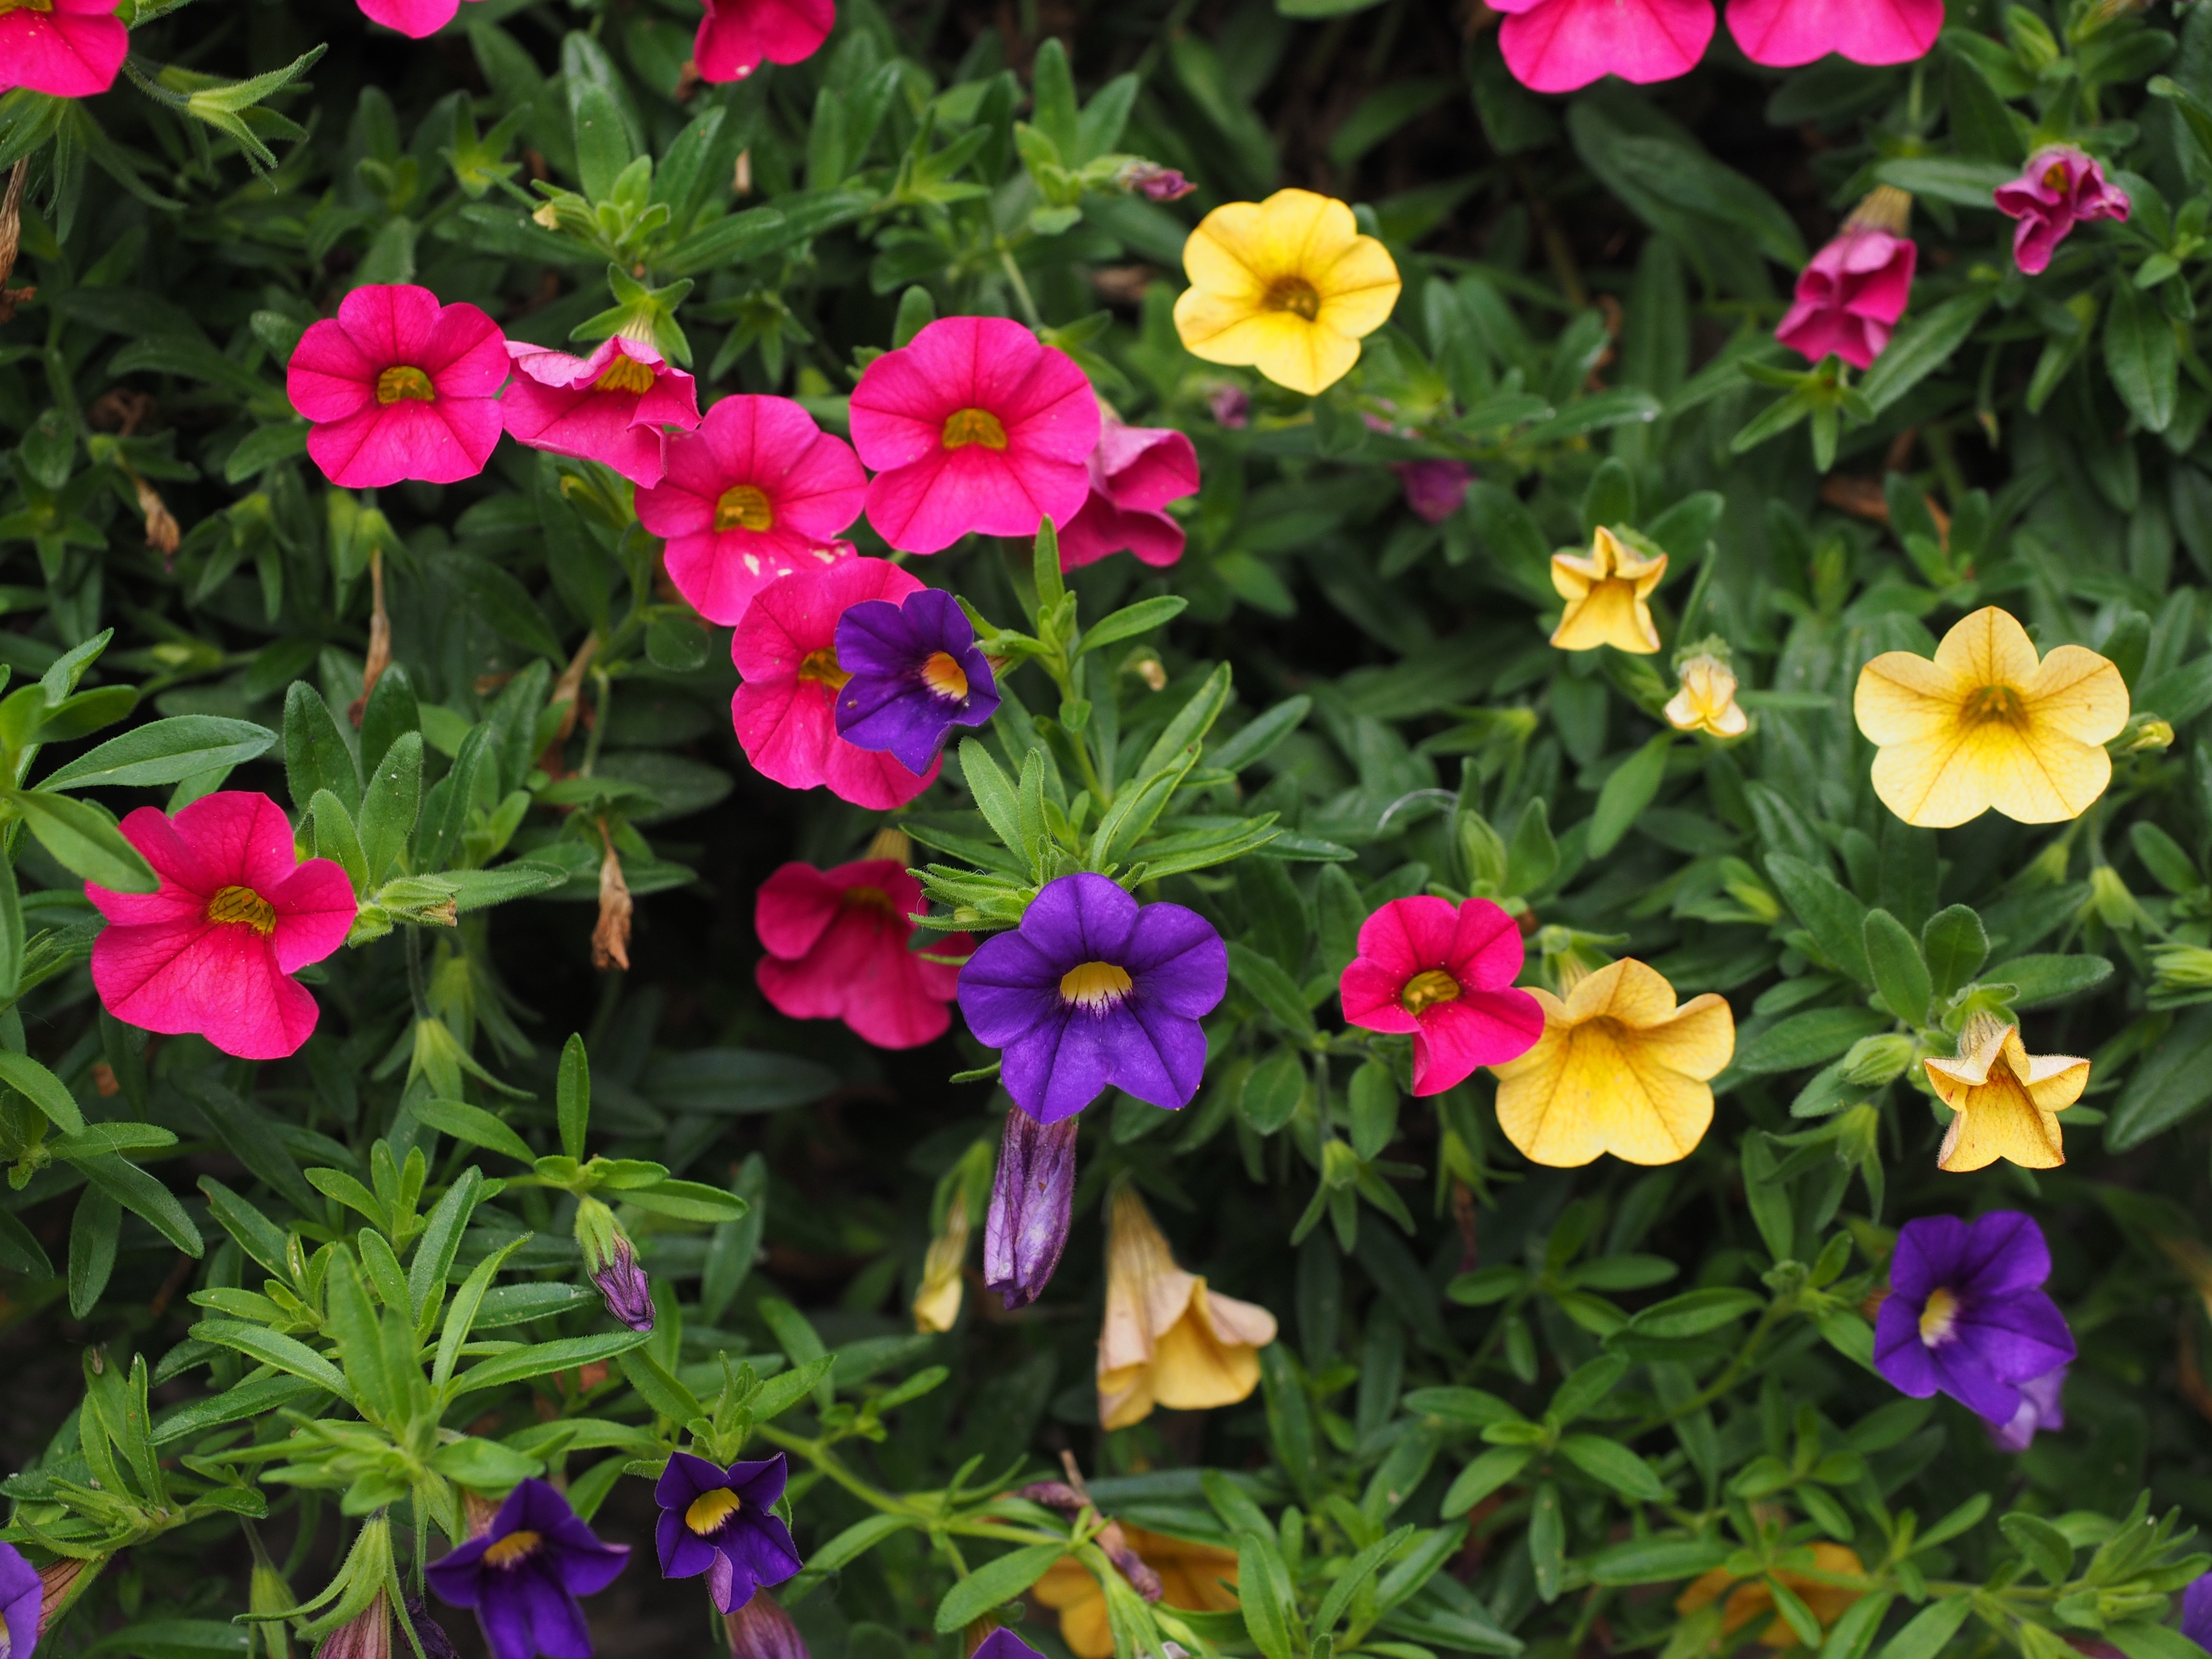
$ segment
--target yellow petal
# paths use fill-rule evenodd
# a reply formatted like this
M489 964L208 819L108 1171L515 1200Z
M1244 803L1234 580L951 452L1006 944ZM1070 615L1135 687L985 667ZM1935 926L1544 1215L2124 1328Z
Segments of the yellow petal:
M1112 1659L1114 1646L1103 1591L1090 1571L1072 1558L1064 1558L1052 1565L1031 1589L1039 1603L1059 1613L1059 1629L1063 1642L1079 1659Z
M1723 997L1707 992L1685 1004L1669 1019L1641 1030L1636 1047L1648 1060L1701 1084L1717 1075L1733 1057L1735 1034L1732 1010Z
M1249 1397L1259 1384L1260 1370L1256 1349L1249 1344L1223 1341L1199 1313L1203 1291L1189 1312L1158 1340L1152 1370L1152 1392L1158 1403L1176 1409L1205 1409L1237 1403Z
M925 1282L917 1293L912 1309L917 1331L928 1334L951 1331L957 1317L963 1300L963 1282L957 1275L939 1283Z
M1129 1427L1150 1416L1157 1401L1152 1389L1152 1373L1150 1363L1098 1373L1097 1386L1102 1427L1110 1430Z
M1907 652L1889 652L1870 659L1862 670L1855 690L1854 712L1861 732L1877 745L1923 742L1948 732L1959 723L1968 690L1957 675L1945 666Z
M1595 583L1605 579L1607 570L1598 562L1577 554L1559 552L1551 556L1552 580L1555 589L1563 599L1572 601L1586 598Z
M2047 656L2024 695L2028 714L2036 727L2045 726L2083 744L2101 744L2120 734L2131 713L2130 693L2116 665L2105 657L2082 647L2069 645L2058 647Z
M1253 354L1245 343L1231 338L1237 331L1267 315L1259 301L1193 286L1177 298L1173 313L1178 333L1186 349L1204 361L1248 365Z
M2111 757L2100 744L2085 743L2031 720L2024 728L1990 723L1978 728L1963 752L1984 771L1990 805L2017 822L2033 823L2063 822L2077 817L2107 788L2111 775Z
M1194 287L1226 299L1245 297L1256 306L1276 269L1265 251L1268 240L1261 204L1234 202L1209 212L1186 240L1183 255L1186 274Z
M1917 827L1947 828L1963 823L1987 811L1990 804L1990 780L1980 767L1956 763L1972 732L1954 727L1927 740L1893 743L1879 750L1872 768L1872 781L1878 798L1900 819Z
M1646 603L1638 595L1634 583L1613 577L1596 583L1585 599L1570 601L1550 643L1565 650L1584 650L1608 644L1628 653L1650 654L1659 651L1661 641Z
M1575 1024L1604 1015L1641 1028L1656 1025L1675 1016L1678 1000L1671 983L1657 971L1635 958L1623 958L1588 974L1571 989L1564 1017Z
M1347 337L1358 338L1380 327L1389 317L1401 290L1401 278L1387 250L1378 240L1359 235L1311 279L1322 302L1316 321Z
M1310 322L1290 312L1275 312L1255 319L1252 335L1255 348L1249 363L1265 377L1290 390L1309 396L1318 395L1348 373L1361 356L1359 343L1318 321Z
M1972 613L1952 626L1936 648L1935 662L1972 687L2008 685L2024 691L2036 680L2039 665L2034 645L2021 623L2002 609L1991 605Z
M1981 1169L2002 1158L2029 1169L2057 1167L2064 1162L2060 1127L2055 1115L2038 1109L2009 1073L1968 1092L1954 1116L1938 1158L1940 1169L1959 1173Z

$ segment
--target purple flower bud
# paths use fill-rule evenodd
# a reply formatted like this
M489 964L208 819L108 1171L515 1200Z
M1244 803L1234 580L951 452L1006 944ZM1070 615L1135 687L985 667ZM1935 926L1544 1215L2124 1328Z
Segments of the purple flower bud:
M1008 1111L986 1225L984 1266L987 1289L1000 1291L1009 1310L1032 1303L1048 1284L1062 1255L1071 1224L1079 1119L1073 1115L1049 1126L1040 1123L1018 1106Z
M1394 469L1401 483L1407 504L1417 515L1430 524L1439 524L1460 510L1467 496L1472 475L1467 465L1455 459L1429 459L1395 464Z
M1124 189L1141 194L1153 202L1169 202L1180 199L1197 189L1180 172L1146 161L1133 161L1121 170L1118 179Z
M426 1605L422 1600L410 1597L405 1601L406 1613L426 1659L461 1659L459 1652L450 1636L428 1613Z
M732 1659L811 1659L808 1650L789 1614L764 1590L757 1590L735 1611L723 1616Z
M655 1323L648 1277L637 1261L635 1249L609 1207L596 1198L586 1197L579 1203L574 1232L583 1255L586 1273L601 1293L610 1315L635 1331L651 1333Z
M1016 1495L1030 1501L1073 1514L1085 1506L1085 1500L1069 1484L1055 1481L1042 1481L1023 1486Z
M1231 429L1242 429L1249 424L1250 398L1242 388L1232 385L1224 385L1216 389L1208 400L1210 411L1218 425Z

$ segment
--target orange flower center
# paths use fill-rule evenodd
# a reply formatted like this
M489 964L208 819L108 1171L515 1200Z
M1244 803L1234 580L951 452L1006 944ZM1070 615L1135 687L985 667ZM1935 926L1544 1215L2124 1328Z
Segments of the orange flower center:
M652 389L655 376L650 366L626 356L618 355L594 384L594 391L641 394Z
M705 1536L712 1534L742 1507L742 1501L735 1492L726 1487L702 1493L689 1505L684 1513L684 1523L696 1535Z
M947 450L978 444L997 452L1008 448L1008 439L1000 421L988 410L973 407L957 410L946 418L942 433L942 444Z
M924 685L934 695L950 701L958 701L969 696L969 684L965 673L950 653L939 651L931 654L921 665L920 676Z
M1401 1005L1407 1013L1418 1016L1428 1007L1456 1000L1462 994L1462 986L1451 974L1441 969L1431 969L1419 974L1407 982L1400 995Z
M842 898L842 904L847 909L895 916L896 910L889 894L881 888L863 884L847 889Z
M1284 278L1271 285L1263 301L1264 308L1270 311L1291 313L1309 321L1316 318L1321 306L1321 297L1312 285L1302 277L1293 276Z
M751 532L765 532L772 529L775 520L773 506L767 494L753 485L737 485L724 492L717 500L714 525L718 532L740 528Z
M1133 990L1133 981L1126 969L1098 960L1079 964L1063 975L1060 989L1065 1001L1090 1012L1101 1012L1116 1006Z
M272 905L252 888L238 885L222 887L210 899L205 912L206 920L214 924L245 924L264 937L274 932L277 918Z
M835 691L842 689L852 677L839 665L834 648L824 648L809 653L800 663L797 676L801 680L822 684Z
M402 365L387 368L380 374L376 385L376 397L380 404L389 405L402 400L435 403L436 393L427 374L419 368Z
M1924 1346L1934 1349L1952 1340L1959 1314L1959 1304L1955 1294L1947 1288L1938 1287L1930 1291L1919 1320L1919 1333Z
M1999 684L1980 688L1968 701L1966 711L1969 722L1978 725L2000 724L2015 727L2027 725L2027 712L2024 701L2018 691L2010 685Z
M481 1559L484 1565L505 1570L511 1570L524 1562L537 1551L542 1540L539 1534L528 1530L517 1530L495 1541L487 1547Z
M52 0L0 0L0 16L15 10L26 10L39 13L51 13L52 9ZM4 1622L0 1620L0 1640L3 1640L5 1634ZM6 1651L4 1646L0 1646L0 1655Z
M2053 162L2044 173L2043 181L2046 188L2055 191L2064 191L2069 182L2068 167L2063 161Z

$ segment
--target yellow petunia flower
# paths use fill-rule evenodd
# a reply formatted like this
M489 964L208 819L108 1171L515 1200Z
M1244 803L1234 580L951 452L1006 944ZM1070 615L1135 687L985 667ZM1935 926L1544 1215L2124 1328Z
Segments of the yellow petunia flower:
M1386 322L1401 290L1398 270L1382 242L1358 233L1352 212L1343 202L1297 189L1285 189L1258 203L1229 203L1208 213L1187 240L1182 259L1191 286L1177 300L1173 314L1182 343L1194 356L1212 363L1254 367L1267 379L1295 392L1315 396L1346 374L1360 357L1359 340Z
M1553 587L1568 604L1549 643L1564 650L1586 650L1609 644L1628 653L1651 654L1661 649L1660 637L1648 600L1666 572L1668 559L1663 552L1646 559L1630 550L1608 529L1597 529L1589 556L1555 552L1551 562Z
M2017 1026L1984 1012L1968 1018L1959 1037L1956 1058L1924 1060L1927 1076L1939 1098L1955 1113L1939 1154L1939 1169L1956 1172L1979 1170L2001 1158L2027 1168L2051 1168L2065 1162L2057 1113L2078 1102L2089 1077L2090 1060L2063 1055L2033 1056L2027 1053Z
M1234 1551L1161 1535L1125 1524L1121 1528L1127 1544L1154 1571L1163 1587L1161 1605L1186 1611L1224 1612L1237 1608L1238 1558ZM1112 1659L1115 1650L1103 1591L1090 1571L1072 1558L1061 1558L1034 1586L1035 1597L1043 1607L1058 1612L1060 1638L1077 1659Z
M1263 1308L1208 1291L1206 1280L1176 1267L1167 1243L1133 1188L1123 1185L1113 1197L1109 1224L1107 1304L1097 1364L1101 1424L1107 1429L1124 1428L1146 1419L1158 1404L1178 1409L1203 1409L1240 1402L1250 1395L1259 1382L1258 1349L1275 1340L1278 1322Z
M1908 652L1884 653L1864 665L1856 685L1854 708L1861 732L1880 747L1871 774L1877 795L1901 820L1918 827L1945 828L1964 823L1991 808L2021 823L2044 823L2077 818L2108 787L2112 763L2103 744L2126 727L2130 694L2114 663L2081 647L2061 646L2040 659L2023 627L2006 611L1989 606L1962 619L1947 633L1931 661Z
M1734 1583L1723 1608L1723 1633L1728 1636L1774 1611L1776 1601L1771 1588L1761 1577L1738 1582L1724 1569L1714 1569L1687 1585L1674 1605L1678 1614L1687 1616L1711 1604ZM1797 1595L1825 1630L1863 1595L1861 1590L1814 1582L1802 1572L1783 1568L1772 1577ZM1818 1541L1810 1547L1817 1570L1826 1573L1863 1575L1865 1570L1860 1558L1846 1546ZM1796 1645L1799 1639L1787 1620L1777 1615L1756 1639L1765 1645L1779 1648Z
M1628 1163L1651 1165L1676 1163L1696 1147L1709 1127L1715 1109L1710 1080L1727 1066L1735 1045L1732 1012L1724 999L1709 992L1678 1006L1674 988L1662 975L1638 960L1622 959L1591 973L1573 986L1565 1001L1540 988L1531 991L1545 1012L1545 1030L1534 1047L1519 1058L1492 1068L1499 1080L1496 1107L1500 1126L1515 1146L1534 1162L1551 1167L1580 1167L1607 1152Z
M1685 732L1702 730L1717 737L1729 738L1742 736L1749 728L1749 718L1735 701L1739 681L1727 665L1711 654L1700 653L1681 664L1679 690L1662 709L1670 726Z

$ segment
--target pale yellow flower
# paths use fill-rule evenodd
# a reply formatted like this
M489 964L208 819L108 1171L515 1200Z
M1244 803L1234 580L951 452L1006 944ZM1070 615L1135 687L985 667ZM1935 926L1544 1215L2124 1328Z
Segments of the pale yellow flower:
M939 1334L951 1330L960 1311L963 1291L962 1271L971 1225L964 1198L957 1194L947 1210L941 1231L933 1238L925 1256L923 1276L911 1307L918 1333Z
M1234 1551L1169 1537L1124 1524L1121 1528L1126 1541L1158 1575L1163 1586L1162 1606L1189 1611L1224 1612L1237 1608L1238 1559ZM1035 1584L1033 1592L1042 1606L1057 1612L1060 1638L1077 1659L1112 1659L1115 1650L1103 1591L1091 1572L1073 1558L1061 1558Z
M1710 1082L1729 1061L1735 1047L1734 1016L1725 999L1709 992L1678 1006L1674 988L1663 976L1639 961L1624 958L1589 974L1573 986L1565 1001L1541 989L1532 990L1545 1014L1545 1031L1528 1054L1496 1067L1498 1120L1509 1139L1531 1161L1552 1167L1578 1167L1608 1152L1628 1163L1652 1165L1677 1162L1695 1148L1711 1124L1714 1108Z
M1340 201L1301 190L1285 188L1260 203L1229 203L1209 212L1187 240L1182 258L1191 285L1177 300L1173 315L1182 343L1193 355L1208 362L1256 368L1263 376L1292 391L1316 395L1346 374L1360 356L1359 340L1386 322L1401 290L1399 271L1380 240L1359 234L1351 209Z
M1969 1018L1959 1037L1955 1059L1926 1058L1926 1075L1938 1097L1954 1114L1940 1152L1939 1168L1952 1172L1979 1170L2001 1158L2027 1168L2051 1168L2065 1162L2057 1114L2080 1099L2089 1077L2090 1060L2063 1055L2033 1056L2026 1052L2017 1026L1984 1012Z
M1737 1582L1726 1569L1714 1569L1687 1585L1674 1605L1678 1614L1688 1615L1710 1604L1734 1583L1723 1609L1723 1635L1731 1634L1774 1610L1776 1598L1763 1577ZM1864 1593L1857 1589L1816 1583L1801 1572L1785 1568L1776 1571L1772 1577L1798 1595L1824 1629L1830 1626ZM1860 1558L1850 1548L1827 1541L1811 1545L1816 1569L1827 1573L1862 1575L1865 1570ZM1780 1648L1796 1644L1799 1639L1788 1621L1777 1615L1756 1639L1765 1645Z
M1113 1197L1109 1223L1107 1304L1097 1364L1101 1424L1108 1429L1125 1428L1146 1418L1158 1404L1177 1409L1202 1409L1237 1403L1250 1396L1260 1380L1257 1350L1276 1340L1276 1318L1263 1308L1208 1291L1206 1280L1176 1267L1167 1243L1133 1188L1124 1185Z
M2102 793L2111 780L2111 762L2103 744L2125 728L2130 714L2130 692L2113 662L2081 647L2061 646L2040 660L2023 627L2006 611L1990 606L1963 618L1945 635L1932 661L1907 652L1884 653L1864 665L1856 685L1855 710L1860 731L1880 748L1871 774L1877 795L1899 817L1915 826L1941 828L1965 823L1991 807L2018 822L2035 823L2073 820Z
M1553 587L1568 604L1549 643L1565 650L1585 650L1608 644L1632 654L1652 654L1661 649L1660 637L1648 600L1665 574L1668 558L1663 552L1645 559L1630 550L1608 529L1597 529L1589 556L1555 552L1551 562Z
M1680 672L1680 689L1664 707L1664 716L1674 728L1686 732L1702 730L1718 738L1741 737L1749 728L1749 719L1735 701L1739 681L1727 665L1711 654L1701 653L1683 662Z

